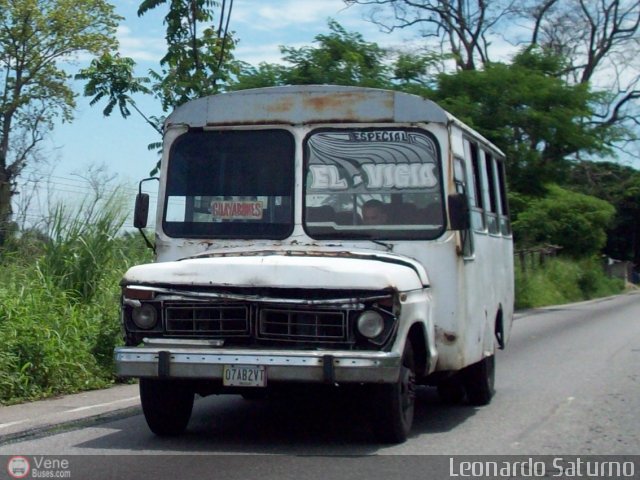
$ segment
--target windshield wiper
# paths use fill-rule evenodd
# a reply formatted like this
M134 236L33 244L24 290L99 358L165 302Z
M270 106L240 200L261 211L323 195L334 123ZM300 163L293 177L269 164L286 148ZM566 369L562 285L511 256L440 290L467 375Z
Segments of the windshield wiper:
M384 247L389 251L392 251L393 249L393 245L376 239L373 239L369 238L368 240L376 244L380 245Z
M389 243L373 238L371 234L365 233L360 233L348 232L350 233L337 237L343 240L358 240L362 239L370 241L376 244L385 247L389 251L393 251L393 245Z

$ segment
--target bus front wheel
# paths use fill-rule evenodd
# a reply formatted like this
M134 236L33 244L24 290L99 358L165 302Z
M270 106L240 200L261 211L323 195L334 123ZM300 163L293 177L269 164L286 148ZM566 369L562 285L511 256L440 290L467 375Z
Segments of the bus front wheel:
M141 378L139 385L142 408L147 423L152 432L159 436L171 436L181 434L186 428L191 415L194 402L194 392L190 385L185 382L176 380L161 380L153 378Z
M374 386L373 407L374 413L373 426L377 439L385 443L401 443L406 440L412 427L415 407L415 366L412 346L410 341L407 341L403 354L400 375L398 381L394 383Z

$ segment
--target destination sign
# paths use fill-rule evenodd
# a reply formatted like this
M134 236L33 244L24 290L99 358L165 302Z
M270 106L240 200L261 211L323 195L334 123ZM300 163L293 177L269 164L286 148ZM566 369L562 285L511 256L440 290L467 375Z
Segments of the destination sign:
M211 212L214 218L219 219L249 219L254 220L263 218L263 203L259 201L213 201L211 204Z

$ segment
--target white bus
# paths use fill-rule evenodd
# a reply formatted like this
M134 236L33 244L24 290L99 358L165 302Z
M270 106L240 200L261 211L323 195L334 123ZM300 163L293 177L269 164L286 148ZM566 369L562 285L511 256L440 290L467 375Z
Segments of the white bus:
M409 434L413 420L416 385L434 385L445 400L480 405L489 403L494 391L495 350L507 344L513 315L513 252L505 189L504 156L499 149L430 100L395 91L322 85L274 87L222 94L194 100L177 108L166 120L155 235L156 263L132 267L122 279L122 317L126 344L114 351L119 376L140 378L141 401L148 426L158 435L176 435L187 427L195 395L239 393L248 398L293 386L357 387L380 441L403 442ZM135 226L146 228L149 195L139 194L136 204Z

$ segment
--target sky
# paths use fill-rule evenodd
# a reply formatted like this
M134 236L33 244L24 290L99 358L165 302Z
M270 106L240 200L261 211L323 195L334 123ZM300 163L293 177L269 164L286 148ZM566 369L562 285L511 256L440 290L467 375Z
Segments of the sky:
M49 197L62 198L66 201L78 201L90 191L89 179L118 176L109 185L124 184L133 195L140 179L147 177L157 162L157 153L148 151L147 145L159 140L157 133L136 114L124 120L116 111L108 118L102 115L104 104L89 106L89 99L79 95L73 122L58 125L49 135L43 147L42 156L46 161L37 166L29 164L23 177L27 182L22 189L23 210L30 188L35 184L30 178L40 178L39 197L30 196L29 217L34 220L45 211ZM400 46L413 37L409 32L384 33L366 19L367 8L359 6L345 7L343 0L234 0L230 29L240 41L233 53L236 59L255 65L261 62L276 62L281 60L280 45L299 47L312 44L315 35L328 32L327 22L330 18L336 20L349 31L358 31L367 40L386 47ZM163 18L169 8L163 5L139 18L136 13L140 0L113 0L117 13L124 18L117 32L121 55L131 57L137 62L137 74L146 75L149 69L158 69L160 59L165 53ZM137 104L147 115L162 115L158 102L149 97L140 96L135 98ZM88 64L88 58L81 58L67 69L72 74ZM83 85L76 81L75 88L80 93ZM96 171L100 166L107 173L97 175Z

